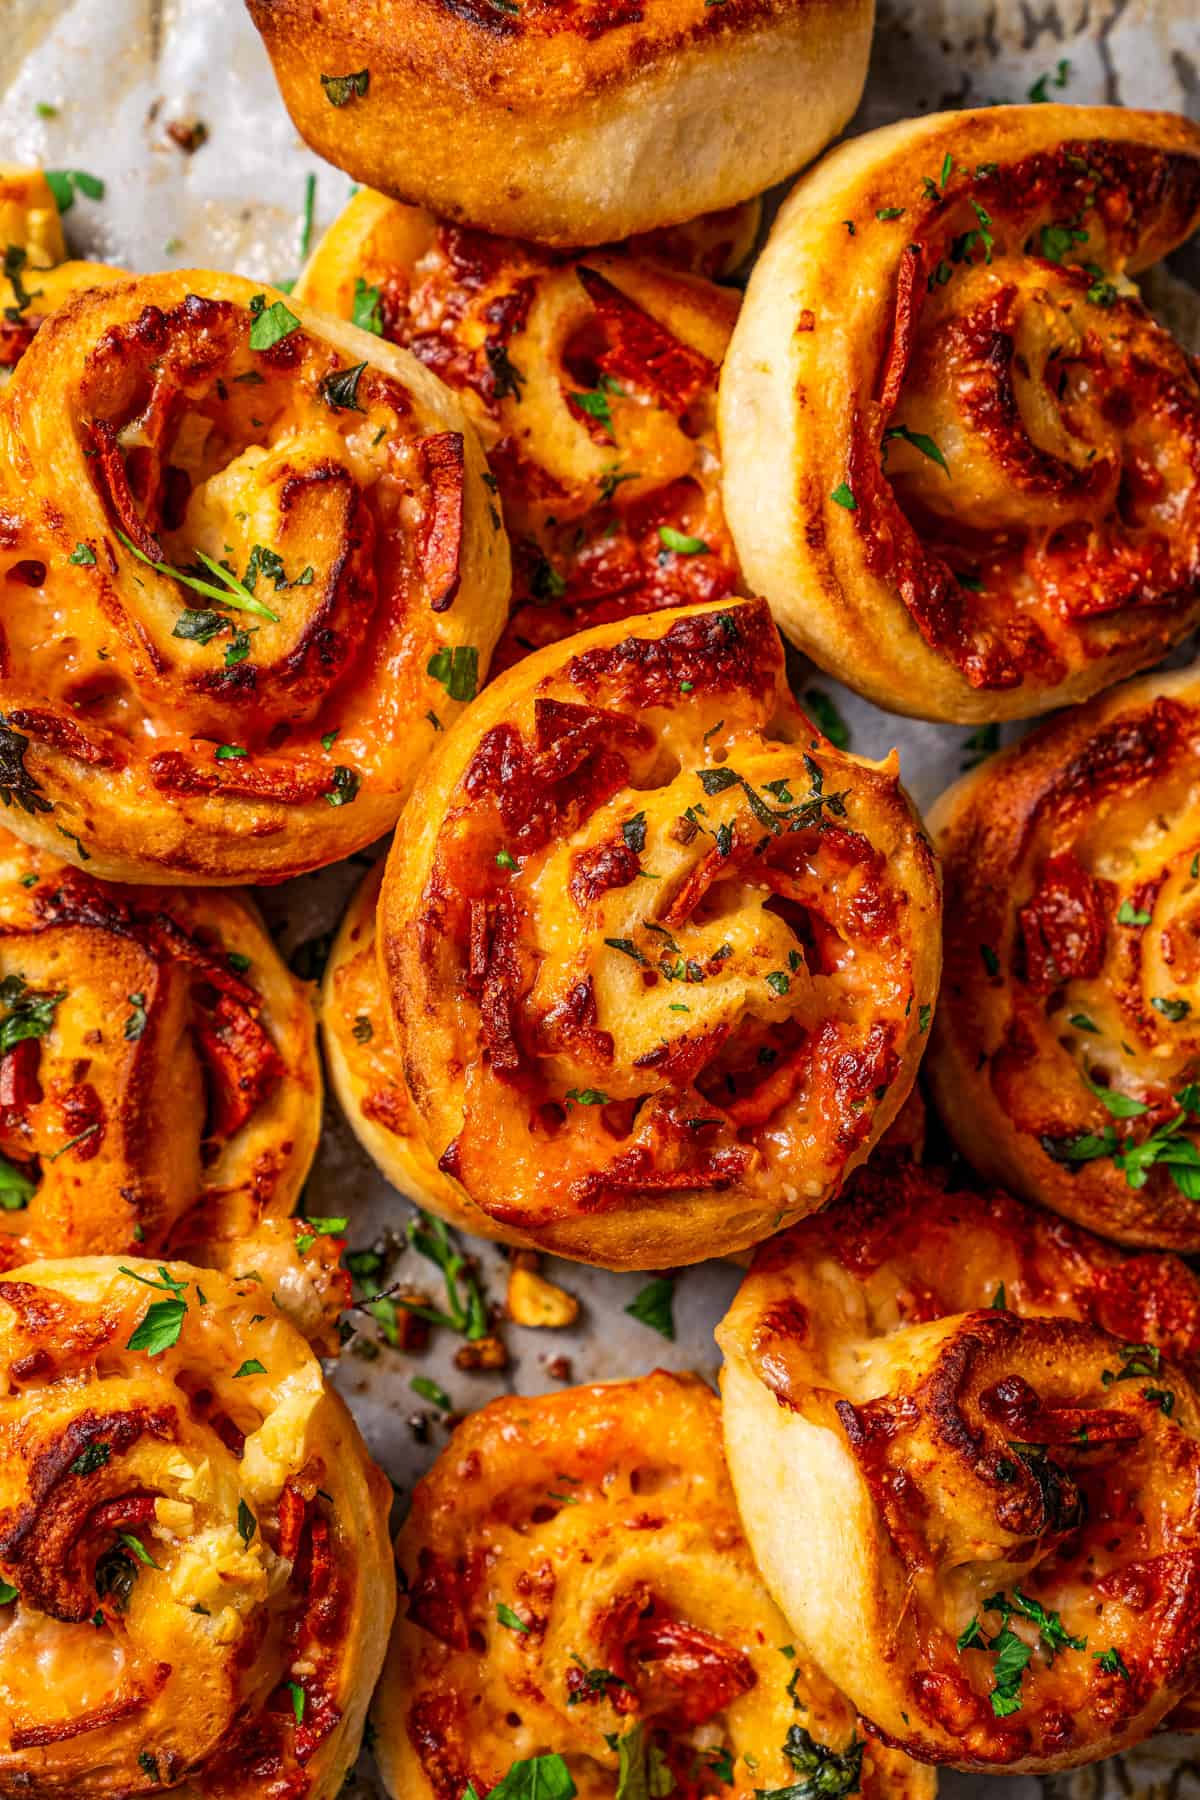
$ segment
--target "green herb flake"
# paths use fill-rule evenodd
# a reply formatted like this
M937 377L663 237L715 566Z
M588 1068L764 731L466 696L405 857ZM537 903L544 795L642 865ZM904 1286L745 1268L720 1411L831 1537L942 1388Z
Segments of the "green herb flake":
M657 1277L647 1284L624 1309L625 1313L657 1332L669 1341L674 1341L676 1335L673 1311L675 1285L673 1277Z

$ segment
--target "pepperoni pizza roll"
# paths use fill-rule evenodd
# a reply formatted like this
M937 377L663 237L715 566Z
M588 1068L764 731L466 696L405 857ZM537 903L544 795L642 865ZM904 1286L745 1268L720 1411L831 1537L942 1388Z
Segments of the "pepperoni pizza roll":
M513 545L513 611L496 659L496 668L584 627L667 606L718 599L738 588L737 564L722 510L716 428L717 377L739 305L737 293L653 259L611 250L578 257L461 229L367 191L357 195L318 247L299 290L314 306L363 321L410 350L458 392L489 453L495 496Z
M297 1198L317 1144L321 1087L310 992L288 972L251 902L237 894L110 885L0 832L0 1269L41 1256L188 1251L196 1260L213 1261L219 1245L249 1233L261 1217L287 1217Z
M606 1800L615 1792L748 1800L768 1790L864 1796L866 1800L933 1800L934 1776L899 1753L859 1738L853 1710L792 1642L790 1630L767 1595L744 1540L722 1456L718 1401L697 1378L658 1372L639 1381L581 1388L533 1399L504 1397L466 1421L419 1487L396 1549L406 1592L375 1708L377 1758L395 1800L460 1800L464 1793L488 1794L515 1765L541 1761L539 1792Z
M611 242L743 202L800 168L828 143L855 111L865 79L874 13L873 0L573 0L439 0L247 0L294 123L311 148L361 182L469 225L567 246Z
M965 1155L988 1177L1122 1242L1200 1250L1200 698L1200 674L1187 671L1136 682L1055 721L972 772L942 798L935 813L947 879L946 976L930 1052L933 1098Z
M0 243L4 246L0 277L0 386L6 381L46 317L82 289L113 284L126 279L125 273L108 265L68 260L59 211L51 189L41 169L0 164Z
M185 1264L94 1258L30 1264L0 1279L0 1354L6 1398L0 1434L0 1789L88 1800L171 1792L190 1800L332 1800L353 1761L394 1612L394 1572L386 1534L391 1491L304 1338L282 1316L259 1278L233 1279Z
M152 276L81 296L43 326L7 389L0 423L0 785L13 830L115 879L213 883L279 879L347 855L393 824L418 764L482 679L507 606L509 553L483 480L486 465L474 434L450 392L405 352L232 276L194 271Z
M468 1200L462 1188L438 1168L438 1159L426 1142L405 1081L401 1059L385 1003L377 950L376 915L385 864L380 860L360 884L341 923L327 963L321 1002L322 1037L332 1088L358 1140L391 1184L426 1210L477 1236L511 1238Z
M887 1127L912 1086L939 974L939 892L932 854L898 781L895 757L876 765L835 750L799 712L785 683L781 642L762 601L736 601L604 626L526 660L491 685L421 779L389 860L378 914L384 983L422 1133L442 1168L499 1228L541 1248L613 1268L662 1267L732 1253L821 1206Z
M921 1758L985 1772L1048 1772L1092 1761L1141 1740L1194 1685L1200 1668L1200 1406L1193 1386L1200 1352L1200 1281L1173 1255L1131 1255L1005 1196L950 1193L926 1172L912 1169L873 1180L867 1170L850 1197L763 1247L717 1336L728 1360L723 1379L727 1454L746 1530L770 1589L814 1659L883 1738Z
M728 515L749 586L767 596L784 631L826 668L880 705L920 717L968 721L1023 717L1087 696L1155 661L1200 619L1200 384L1193 361L1145 309L1130 278L1185 239L1200 215L1200 126L1169 114L1042 104L960 112L899 124L847 143L797 185L753 274L722 379L721 421Z

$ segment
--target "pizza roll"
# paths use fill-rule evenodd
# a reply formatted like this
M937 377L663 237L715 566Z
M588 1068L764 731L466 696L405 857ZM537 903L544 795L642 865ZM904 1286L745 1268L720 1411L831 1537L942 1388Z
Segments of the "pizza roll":
M764 602L736 601L600 627L528 659L491 684L421 779L389 859L378 916L386 994L422 1132L440 1167L498 1227L542 1248L612 1268L662 1267L732 1253L820 1206L885 1130L911 1088L939 975L939 892L932 854L901 789L894 757L877 765L835 750L799 712L785 683L781 645Z
M318 246L299 290L313 305L343 317L365 319L386 337L410 350L458 392L489 453L492 486L514 549L512 613L495 659L496 670L581 628L663 607L719 599L739 588L737 565L721 503L716 423L717 378L739 305L738 294L659 260L615 250L569 257L440 222L426 212L360 191Z
M1122 1242L1200 1250L1200 811L1200 673L1186 671L1135 682L1047 725L1004 754L984 762L942 797L935 814L946 874L946 978L932 1036L930 1066L935 1103L964 1153L986 1176Z
M577 1793L580 1800L609 1800L618 1781L622 1792L746 1800L770 1790L863 1795L868 1800L933 1800L934 1776L896 1752L860 1738L853 1710L799 1650L764 1588L742 1534L722 1456L718 1402L697 1378L659 1372L637 1381L496 1401L464 1423L418 1490L396 1549L406 1592L374 1710L377 1758L395 1800L460 1800L463 1793L487 1794L516 1765L543 1759L539 1793Z
M43 325L6 392L0 418L0 788L13 830L112 879L215 883L279 879L347 855L393 824L418 764L482 679L507 610L508 549L484 483L483 453L453 396L405 352L232 276L194 271L147 277L81 296Z
M171 1792L188 1800L333 1800L355 1756L394 1612L394 1570L387 1537L390 1484L370 1459L353 1421L303 1337L283 1318L258 1276L238 1280L182 1263L89 1258L30 1264L0 1279L0 1344L6 1399L0 1430L0 1788L88 1800Z
M361 182L466 224L555 244L588 245L613 241L743 202L801 167L828 143L855 111L865 79L874 13L873 0L699 0L582 0L566 9L554 0L462 0L453 7L424 0L247 0L294 123L311 148Z
M206 1263L265 1217L286 1218L295 1204L316 1147L322 1095L310 991L287 970L251 901L236 893L113 886L0 832L0 1269L43 1256L185 1251Z
M1195 1684L1200 1667L1200 1545L1197 1537L1200 1407L1193 1384L1200 1364L1200 1281L1173 1255L1131 1255L1005 1196L949 1192L924 1170L857 1179L855 1194L764 1246L717 1336L727 1358L723 1381L727 1454L746 1530L769 1587L810 1654L884 1739L920 1758L984 1772L1050 1772L1092 1761L1141 1740Z
M847 143L797 184L754 271L721 381L726 510L749 586L768 598L785 633L830 671L880 705L920 717L967 721L1023 717L1083 698L1155 661L1200 619L1200 385L1192 359L1146 311L1131 278L1181 242L1200 216L1200 126L1171 115L1051 104L946 114L893 126Z
M107 265L68 259L58 206L44 174L40 169L0 163L0 244L4 245L0 290L0 386L6 381L46 317L76 293L91 287L109 285L128 279L123 271Z
M438 1159L426 1142L404 1078L402 1062L386 1006L377 950L376 915L385 865L381 859L360 884L341 923L326 966L321 1005L322 1037L332 1088L359 1142L390 1183L421 1207L475 1236L511 1238L468 1200L462 1188L438 1168Z

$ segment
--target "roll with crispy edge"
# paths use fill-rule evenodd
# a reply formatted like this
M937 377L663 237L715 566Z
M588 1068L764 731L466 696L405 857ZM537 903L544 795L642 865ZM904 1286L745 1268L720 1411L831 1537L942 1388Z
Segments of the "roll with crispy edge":
M260 1800L268 1794L332 1800L353 1760L394 1612L394 1572L386 1533L390 1488L304 1339L277 1311L267 1284L190 1267L95 1258L30 1264L0 1279L0 1347L6 1396L0 1415L0 1577L17 1595L4 1606L0 1643L0 1787L79 1800L171 1792L192 1800Z
M494 663L497 670L579 629L658 608L719 599L739 588L737 565L721 503L715 416L718 372L738 310L737 292L623 247L573 258L441 223L426 212L360 191L320 243L297 291L313 305L342 317L366 319L391 341L408 348L459 394L489 453L496 498L514 549L512 613Z
M584 245L613 241L745 201L800 167L827 144L854 112L865 78L874 12L872 0L730 0L707 8L701 0L584 0L566 9L554 0L529 0L512 11L478 0L361 0L333 5L315 0L248 0L294 123L313 149L364 183L469 225L557 244Z
M845 144L796 185L755 268L721 381L721 423L727 512L748 584L768 598L784 631L832 673L883 706L922 717L968 721L1021 717L1085 697L1154 661L1200 619L1200 389L1192 361L1145 310L1130 279L1186 238L1200 213L1200 127L1169 114L1048 105L947 114L896 125Z
M438 1168L438 1160L425 1141L404 1077L402 1061L386 1006L377 950L376 917L385 864L380 860L357 888L333 942L326 968L321 1001L322 1039L332 1088L358 1140L390 1183L425 1209L473 1235L518 1241L473 1204L460 1186Z
M853 1196L764 1246L717 1336L728 1360L723 1379L727 1452L747 1535L770 1588L813 1658L884 1738L922 1758L982 1771L1046 1772L1086 1763L1141 1740L1194 1685L1200 1663L1200 1407L1193 1386L1200 1346L1200 1283L1172 1255L1129 1255L1003 1195L951 1194L922 1170L875 1180L865 1172Z
M472 429L449 391L405 352L232 276L194 271L147 277L77 298L43 325L5 393L0 419L0 788L13 830L112 879L213 883L280 879L346 855L392 825L420 760L482 679L507 609L508 546L483 481L486 465Z
M288 972L253 905L241 894L108 885L0 831L0 1200L0 1268L44 1256L188 1251L196 1261L212 1262L220 1245L244 1235L263 1217L286 1217L292 1210L314 1154L319 1129L321 1085L310 991Z
M606 625L532 657L491 684L424 773L388 861L379 910L381 971L422 1133L442 1168L501 1230L549 1250L609 1267L656 1268L734 1252L818 1207L865 1156L901 1106L915 1076L940 969L939 892L932 854L899 784L895 756L877 765L835 750L798 711L784 680L782 647L764 602L735 601Z
M853 1710L801 1653L763 1586L740 1527L722 1456L718 1402L699 1379L659 1372L641 1380L496 1401L462 1425L418 1490L396 1550L407 1592L374 1710L377 1757L396 1800L460 1800L465 1791L487 1794L514 1764L549 1755L568 1771L580 1800L606 1800L623 1770L622 1791L742 1800L811 1780L814 1792L860 1792L869 1800L929 1800L936 1778L895 1751L859 1739Z
M1060 718L975 770L942 797L935 814L947 885L944 992L934 1025L929 1062L936 1105L968 1159L990 1178L1123 1242L1200 1250L1200 816L1200 672L1186 672L1140 680Z
M59 211L50 187L40 169L0 163L0 242L3 246L3 273L0 277L0 386L6 381L46 317L80 291L93 287L111 285L126 279L124 271L102 264L68 259Z

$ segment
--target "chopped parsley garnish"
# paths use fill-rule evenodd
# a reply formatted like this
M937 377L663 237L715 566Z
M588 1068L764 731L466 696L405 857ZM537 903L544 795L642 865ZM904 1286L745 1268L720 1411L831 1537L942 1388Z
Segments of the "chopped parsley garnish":
M599 423L611 440L615 442L615 435L608 395L602 388L594 390L573 392L571 398L585 414Z
M1071 224L1052 223L1041 227L1040 234L1041 252L1044 258L1060 266L1066 257L1075 246L1088 241L1089 234L1085 229Z
M657 1332L670 1341L674 1341L676 1335L673 1311L675 1284L673 1278L664 1276L654 1279L641 1289L630 1304L624 1308L625 1313Z
M98 1441L89 1445L69 1467L68 1473L82 1477L93 1473L107 1465L111 1456L111 1447L107 1442Z
M1187 1000L1167 998L1156 996L1151 999L1151 1006L1163 1016L1171 1022L1180 1022L1188 1016L1191 1010L1190 1004Z
M487 1800L576 1800L577 1787L562 1756L553 1753L514 1763L498 1785L491 1788ZM469 1782L461 1800L480 1800L480 1795Z
M831 491L831 498L836 504L849 511L857 511L857 501L848 483L843 481Z
M124 1025L124 1038L129 1041L137 1041L143 1036L147 1022L147 1012L144 992L130 993L127 997L131 1010L126 1017Z
M925 1003L920 1006L918 1015L919 1031L922 1035L926 1033L930 1024L933 1010L931 1004Z
M234 1373L234 1379L241 1379L256 1375L262 1375L268 1372L260 1360L252 1358L244 1361Z
M383 335L383 326L381 312L381 290L377 287L368 285L360 275L356 278L351 310L351 324L375 335Z
M455 646L452 650L445 648L439 650L428 660L426 673L442 685L452 701L471 701L475 696L478 685L478 649L473 646Z
M883 440L884 444L897 439L904 441L925 457L939 466L949 478L950 471L946 458L934 439L926 434L915 432L903 425L895 425L885 430Z
M778 1789L769 1790L755 1789L758 1800L842 1800L860 1789L865 1742L853 1736L845 1751L837 1752L818 1742L802 1726L792 1725L782 1750L802 1780Z
M74 550L68 559L69 563L79 566L94 566L96 562L95 553L91 546L81 541L77 543Z
M807 690L803 697L805 706L813 720L829 742L839 749L846 749L850 742L850 730L833 699L822 690L814 687ZM769 792L772 784L765 784Z
M52 1028L57 1008L66 997L66 990L52 992L30 989L21 974L13 974L0 979L0 1005L6 1009L0 1024L0 1056L4 1055L21 1040L44 1038Z
M320 81L328 102L336 108L342 108L356 98L366 97L369 89L370 77L369 67L356 72L340 75L320 74Z
M453 1401L446 1391L430 1378L422 1376L414 1376L410 1383L411 1389L421 1397L445 1412L453 1412Z
M501 1601L496 1608L496 1615L499 1623L508 1629L528 1635L531 1629L517 1614L511 1607Z
M487 1334L489 1321L487 1301L474 1268L459 1248L448 1227L439 1219L418 1211L408 1226L406 1234L410 1246L440 1269L445 1283L445 1309L440 1309L398 1298L396 1303L432 1324L445 1327L475 1342Z
M257 1530L257 1519L243 1498L239 1500L237 1519L237 1531L243 1542L244 1547L248 1548Z
M174 580L223 606L252 613L271 622L279 622L279 617L254 596L236 576L201 550L195 552L198 561L215 576L222 585L218 586L191 573L163 562L155 562L145 554L118 528L116 536L132 554L156 572ZM177 626L175 635L200 635L179 631Z
M659 527L660 542L667 551L682 555L692 555L710 553L710 547L704 539L682 533L670 526L664 525Z
M60 214L64 214L72 207L77 194L98 202L105 197L106 188L103 180L83 170L48 170L44 171L46 180L51 189Z
M328 405L335 410L349 410L363 412L364 408L359 405L357 395L359 384L367 365L365 360L357 365L336 371L324 377L319 384L321 395Z
M271 348L300 328L300 321L282 299L267 304L265 294L259 294L251 298L250 307L252 318L249 336L249 345L252 351L261 352Z
M324 797L330 806L338 807L352 803L357 796L362 778L356 771L345 765L336 765L331 774L331 787Z
M566 1091L565 1099L569 1102L584 1106L603 1106L609 1104L609 1095L602 1090L595 1088L573 1088Z
M1116 1674L1127 1682L1133 1678L1119 1650L1115 1647L1110 1647L1102 1651L1093 1652L1093 1658L1105 1673Z
M1119 908L1116 917L1119 924L1132 927L1141 928L1150 925L1152 915L1147 911L1136 909L1129 900L1123 900Z

